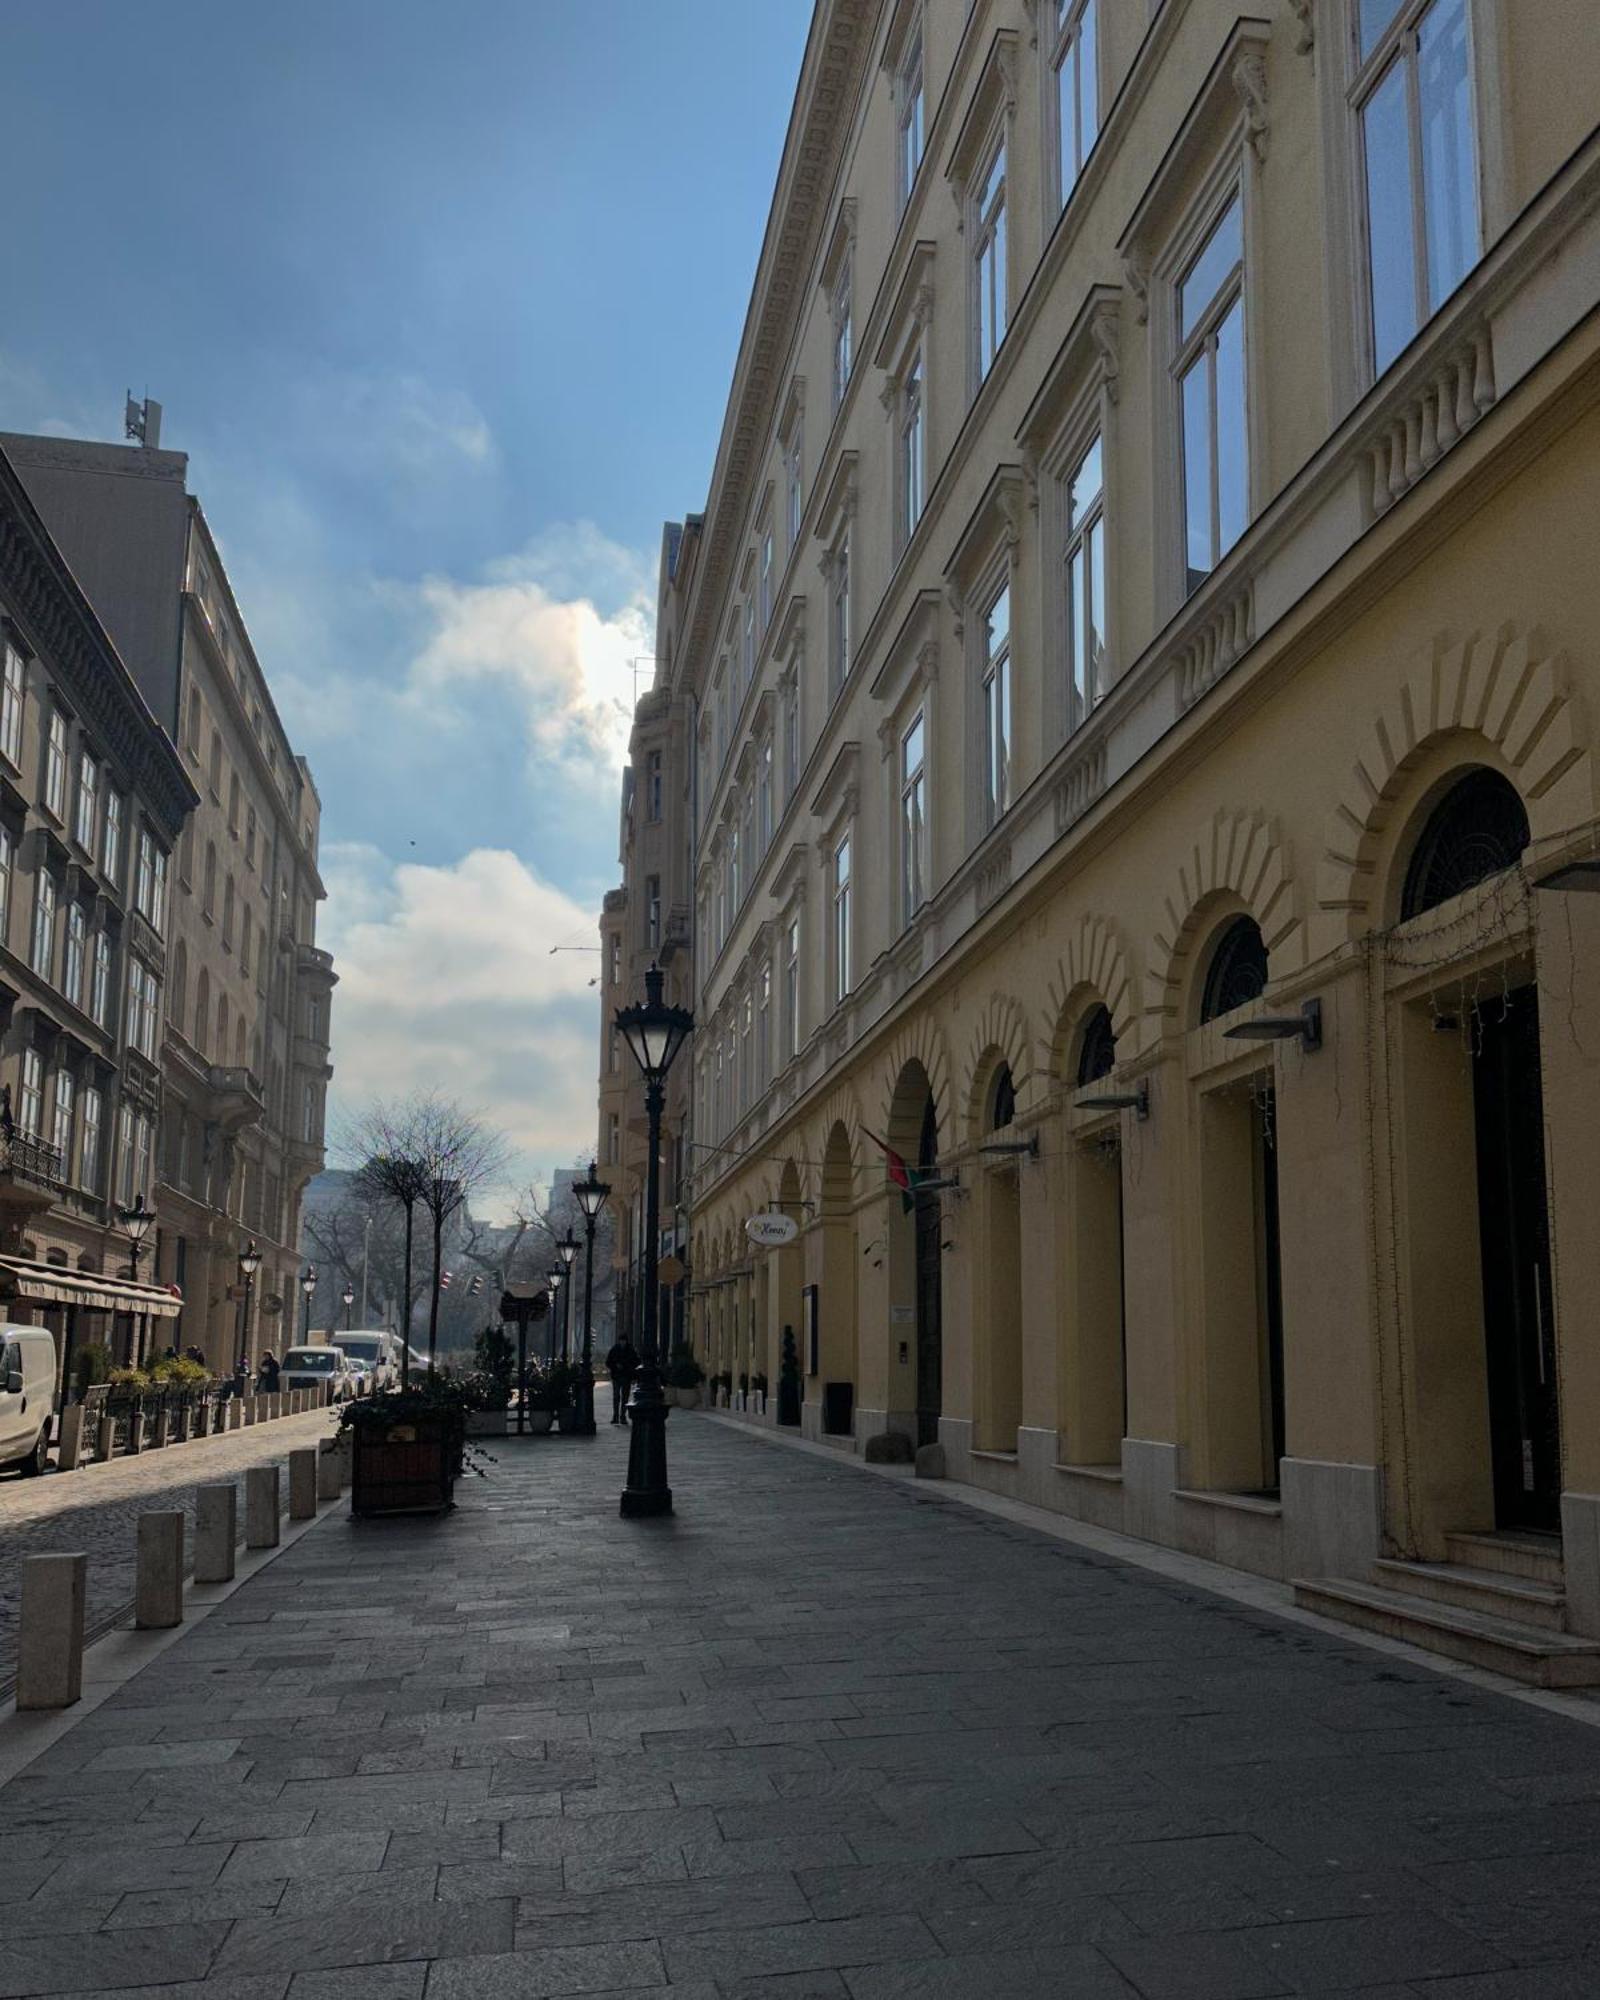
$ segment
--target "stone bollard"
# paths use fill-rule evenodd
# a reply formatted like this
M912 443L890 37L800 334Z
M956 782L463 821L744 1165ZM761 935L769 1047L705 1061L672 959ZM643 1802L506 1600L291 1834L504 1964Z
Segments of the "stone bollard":
M248 1469L245 1475L246 1495L246 1547L252 1549L278 1546L280 1536L279 1490L280 1470L274 1465Z
M259 1397L255 1395L247 1395L243 1400L243 1411L242 1422L246 1425L252 1425L258 1421L258 1411Z
M243 1413L242 1399L232 1396L225 1406L226 1415L225 1422L225 1430L232 1431L240 1427Z
M171 1426L171 1411L164 1400L156 1413L153 1436L153 1448L165 1448L169 1441Z
M198 1583L228 1582L235 1576L237 1531L237 1488L232 1482L200 1487L196 1496L195 1561L194 1580Z
M97 1461L102 1462L108 1461L114 1456L115 1432L115 1420L108 1411L99 1418L95 1446L95 1456Z
M167 1629L181 1624L183 1616L184 1549L185 1517L181 1511L144 1512L138 1517L135 1613L135 1623L139 1629Z
M332 1440L325 1440L317 1449L317 1470L316 1493L319 1502L337 1500L342 1490L342 1465L338 1444Z
M58 1553L23 1558L16 1679L16 1706L19 1711L64 1708L81 1698L85 1623L87 1556L83 1553Z
M77 1469L81 1460L83 1445L84 1407L80 1404L73 1404L63 1410L59 1418L56 1461L58 1470L63 1472Z
M350 1485L353 1473L353 1448L354 1434L352 1430L345 1429L339 1433L336 1450L339 1459L341 1491Z
M289 1468L289 1516L292 1521L312 1518L316 1515L318 1495L317 1450L313 1447L290 1451L288 1456Z

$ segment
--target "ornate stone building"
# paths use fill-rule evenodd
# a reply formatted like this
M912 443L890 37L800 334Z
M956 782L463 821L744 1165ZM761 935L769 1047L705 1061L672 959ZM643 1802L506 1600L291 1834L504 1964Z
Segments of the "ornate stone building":
M123 1360L144 1346L153 1327L168 1333L177 1303L157 1285L133 1282L120 1209L153 1193L161 1088L171 856L197 793L6 457L0 454L0 1308L8 1319L50 1326L65 1380L74 1346L103 1341Z
M1590 546L1600 498L1600 13L1577 0L1272 0L1247 15L1220 0L823 0L814 17L676 644L652 698L693 714L696 938L690 1317L714 1364L773 1371L784 1327L802 1335L808 1430L940 1440L954 1477L1300 1584L1320 1607L1551 1682L1600 1676L1600 1350L1588 1334L1600 1258L1591 1212L1600 1101L1600 849L1591 725L1600 695L1600 588ZM752 1255L743 1221L778 1206L801 1226L792 1246Z
M183 761L200 801L177 846L171 894L166 1033L160 1050L166 1102L157 1165L155 1270L183 1292L179 1342L198 1344L215 1366L298 1337L299 1207L305 1184L322 1167L333 961L315 942L320 803L308 769L287 738L199 501L186 490L186 455L171 451L35 438L2 440ZM236 1258L248 1238L263 1257L246 1329Z

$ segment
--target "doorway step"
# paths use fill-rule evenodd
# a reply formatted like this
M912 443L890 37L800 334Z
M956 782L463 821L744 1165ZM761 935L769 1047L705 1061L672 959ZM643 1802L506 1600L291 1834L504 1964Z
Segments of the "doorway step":
M1541 1688L1600 1686L1600 1640L1568 1634L1561 1545L1554 1535L1498 1532L1447 1534L1445 1562L1386 1559L1374 1563L1368 1582L1331 1578L1294 1581L1294 1597L1298 1606Z

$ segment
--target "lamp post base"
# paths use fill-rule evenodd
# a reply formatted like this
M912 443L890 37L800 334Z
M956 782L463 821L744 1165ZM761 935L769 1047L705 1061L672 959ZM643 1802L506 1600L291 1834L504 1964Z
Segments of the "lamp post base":
M629 1461L627 1483L621 1497L620 1510L624 1519L671 1514L672 1496L668 1481L665 1430L667 1411L657 1368L649 1361L640 1372L629 1406Z
M594 1406L595 1383L592 1368L585 1362L580 1365L578 1374L576 1404L576 1420L573 1426L573 1434L592 1437L596 1435L596 1424Z

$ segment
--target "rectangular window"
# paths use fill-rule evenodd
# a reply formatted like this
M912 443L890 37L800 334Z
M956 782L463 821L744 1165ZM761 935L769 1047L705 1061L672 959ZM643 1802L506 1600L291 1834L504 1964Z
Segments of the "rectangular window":
M133 1166L135 1194L147 1193L150 1187L153 1152L154 1126L149 1116L141 1115L136 1118L134 1131L135 1155Z
M622 940L620 934L613 934L609 941L609 985L614 988L620 987L621 977Z
M663 794L663 752L656 750L648 753L646 791L648 819L659 822L662 816Z
M80 1116L80 1150L78 1184L92 1193L97 1190L102 1118L102 1094L96 1086L86 1086L81 1095Z
M63 990L66 997L74 1006L81 1007L83 1003L83 983L85 954L87 939L87 921L83 905L75 900L68 905L63 982Z
M832 885L834 985L835 999L842 1002L851 989L851 837L847 834L835 847Z
M742 686L746 691L753 684L755 659L755 604L753 598L745 598L742 611Z
M786 803L793 797L798 785L800 765L800 703L798 674L791 676L784 693L784 794Z
M57 892L54 878L42 868L37 875L33 928L30 947L30 963L35 971L48 980L53 977L53 962Z
M96 1024L104 1028L109 1025L109 1005L111 986L112 956L110 940L104 929L97 931L94 942L90 1013Z
M803 447L797 418L795 434L786 447L784 458L786 504L786 522L789 551L794 551L800 537L804 503L803 492Z
M1065 539L1064 560L1069 678L1070 682L1068 728L1077 727L1104 692L1102 673L1105 648L1105 545L1102 441L1098 433L1073 468L1065 487Z
M729 697L727 675L725 669L718 677L715 690L717 737L717 762L719 771L726 757L729 740Z
M21 765L25 700L25 663L19 650L7 641L4 648L3 678L0 682L0 750L13 766L19 769Z
M770 847L773 831L773 748L770 736L762 741L758 754L758 771L756 788L757 802L756 822L759 845L755 859L763 858Z
M4 943L8 938L15 864L15 840L9 829L0 826L0 943Z
M153 894L155 843L149 831L141 828L138 839L135 884L135 904L141 915L150 918Z
M1353 96L1363 154L1371 337L1374 374L1381 374L1458 286L1481 254L1467 0L1360 0L1358 71Z
M799 918L793 918L786 929L783 969L783 986L784 1028L788 1056L792 1058L798 1055L801 1040L799 965L800 939Z
M125 1103L119 1109L116 1169L116 1198L124 1205L131 1204L133 1192L133 1132L134 1116L131 1106Z
M924 506L926 486L926 445L923 366L920 349L908 364L901 390L899 434L900 541L902 548L917 526Z
M119 882L123 804L120 797L115 791L108 788L106 795L103 852L103 871L115 886Z
M1244 334L1242 217L1239 196L1235 192L1178 286L1180 348L1176 368L1182 412L1184 534L1187 592L1194 591L1238 539L1247 524L1249 479Z
M1011 744L1012 722L1011 660L1009 625L1009 586L995 598L984 620L984 649L981 685L984 753L983 796L985 828L993 825L1008 809L1011 802Z
M78 845L92 857L96 851L96 840L98 811L99 767L87 751L80 751L75 831Z
M769 526L763 532L760 543L758 577L759 633L764 636L770 624L773 606L774 568L774 543L772 530Z
M976 288L976 340L975 355L977 384L986 378L1005 335L1007 320L1006 179L1007 151L1002 139L978 185L973 214L973 251Z
M653 875L647 878L646 891L646 946L653 952L659 949L661 938L661 889L659 876Z
M926 856L926 792L924 716L919 711L901 738L900 802L902 922L909 923L925 899Z
M839 408L849 381L853 358L852 294L853 284L852 257L846 256L835 284L830 304L832 332L832 401L835 412Z
M730 822L728 855L730 920L735 917L742 904L745 883L744 876L740 824L736 801Z
M30 1047L24 1050L22 1058L20 1100L18 1110L18 1122L22 1131L33 1138L41 1136L43 1117L43 1061L38 1049Z
M66 717L60 710L51 709L48 727L44 783L44 805L59 821L65 819L68 724Z
M1097 0L1056 0L1057 31L1053 60L1058 138L1059 197L1063 207L1070 197L1096 139L1098 130L1097 38Z
M64 1068L56 1068L53 1080L53 1108L51 1142L60 1152L64 1171L69 1171L72 1157L72 1136L74 1081L71 1073Z
M757 983L756 1028L756 1077L758 1090L764 1091L770 1081L771 1073L771 1017L772 973L770 961L761 967Z
M614 1112L607 1115L607 1164L615 1165L619 1163L620 1155L620 1115Z
M923 155L925 138L925 97L922 35L919 31L910 43L896 79L897 153L897 184L898 206L903 210L915 185Z
M739 1068L739 1107L741 1115L748 1109L752 1099L754 1083L753 1068L753 1004L751 995L747 992L742 1001L741 1014Z
M846 535L841 537L832 554L830 571L829 667L831 693L837 696L850 670L850 540Z

